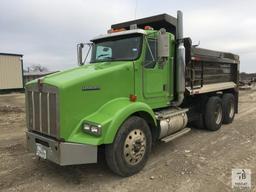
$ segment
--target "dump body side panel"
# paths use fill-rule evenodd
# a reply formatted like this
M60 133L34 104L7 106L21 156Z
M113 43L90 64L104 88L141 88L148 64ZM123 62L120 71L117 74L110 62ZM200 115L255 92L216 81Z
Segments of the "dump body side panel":
M192 90L201 88L206 85L213 84L221 83L232 82L238 86L239 64L239 57L231 53L220 52L204 49L199 48L191 47L191 43L185 40L186 52L187 57L186 60L186 86ZM186 40L189 41L191 40Z

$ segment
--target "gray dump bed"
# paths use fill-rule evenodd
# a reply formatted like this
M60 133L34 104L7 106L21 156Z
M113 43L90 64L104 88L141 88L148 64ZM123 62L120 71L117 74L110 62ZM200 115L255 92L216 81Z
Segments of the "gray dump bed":
M215 51L206 49L198 48L191 45L191 41L188 37L184 40L186 51L186 87L192 90L198 89L203 87L207 85L213 86L218 84L229 85L228 87L233 88L237 86L239 79L239 56L231 53Z

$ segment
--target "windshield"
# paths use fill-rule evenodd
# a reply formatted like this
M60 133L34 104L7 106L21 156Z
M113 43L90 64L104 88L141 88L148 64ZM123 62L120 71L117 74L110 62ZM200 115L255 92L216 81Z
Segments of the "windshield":
M106 39L102 39L95 42L94 43L92 47L91 63L106 61L110 61L131 60L135 60L140 56L142 41L142 36L137 34L135 35L134 35L114 37Z

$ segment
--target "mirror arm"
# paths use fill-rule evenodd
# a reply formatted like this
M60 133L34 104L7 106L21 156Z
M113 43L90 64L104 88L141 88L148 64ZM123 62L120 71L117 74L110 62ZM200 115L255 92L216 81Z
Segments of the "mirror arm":
M83 65L85 63L88 56L92 48L92 43L87 43L87 44L89 47L89 49L83 62Z
M148 42L148 40L145 36L147 46L150 52L151 58L152 56L153 61L155 61L155 58L154 57L151 49Z

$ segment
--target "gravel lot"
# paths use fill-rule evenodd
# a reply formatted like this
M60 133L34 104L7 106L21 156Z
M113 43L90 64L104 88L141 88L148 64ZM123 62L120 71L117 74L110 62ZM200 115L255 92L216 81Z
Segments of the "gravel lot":
M0 191L16 191L33 192L38 191L42 192L47 191L98 191L111 192L116 191L120 192L133 191L165 191L188 192L188 191L217 192L232 191L231 184L231 174L232 168L238 168L251 169L252 175L252 187L250 191L256 192L256 90L240 91L239 115L236 115L234 123L229 125L224 125L221 130L216 132L194 129L186 135L166 144L160 143L155 146L146 167L139 174L126 178L121 178L111 173L103 160L97 164L60 167L50 162L41 160L26 151L25 142L25 131L24 94L18 94L0 95Z

